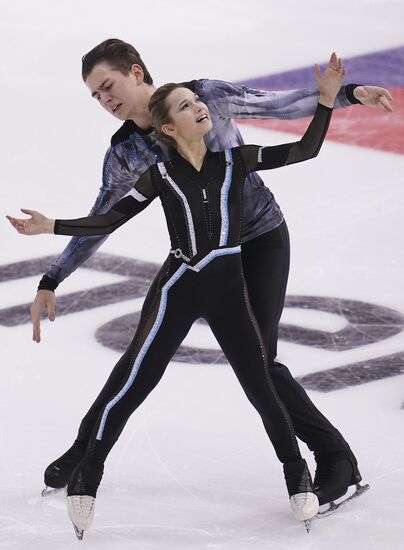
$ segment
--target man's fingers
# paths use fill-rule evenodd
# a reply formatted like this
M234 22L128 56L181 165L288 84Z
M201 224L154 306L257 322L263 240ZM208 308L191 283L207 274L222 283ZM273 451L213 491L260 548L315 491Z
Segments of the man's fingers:
M48 313L48 317L50 321L54 321L56 316L56 298L54 293L52 292L46 292L46 306Z
M50 321L54 321L56 316L55 305L53 304L49 304L48 307L48 317Z
M381 109L386 112L393 112L393 109L388 100L385 96L384 97L383 95L379 97L378 104Z
M389 102L393 102L394 100L392 96L388 90L384 88L368 86L376 94L381 97L382 96L384 96Z
M33 328L33 341L39 343L41 334L40 328L41 308L34 307L34 303L31 309L31 316Z
M40 339L41 334L40 329L40 321L38 318L37 320L33 320L33 341L36 341L34 342L39 343L41 338Z
M33 340L38 343L41 341L41 328L40 326L42 313L47 309L49 319L53 321L55 317L55 298L54 293L49 291L43 290L39 290L31 306L30 310L33 329Z

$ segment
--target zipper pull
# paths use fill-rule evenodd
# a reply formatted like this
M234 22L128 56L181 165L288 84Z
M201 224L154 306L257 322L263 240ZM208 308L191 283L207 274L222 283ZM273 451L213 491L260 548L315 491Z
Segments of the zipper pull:
M207 195L206 193L206 189L204 188L202 188L203 200L204 203L207 203L208 201Z

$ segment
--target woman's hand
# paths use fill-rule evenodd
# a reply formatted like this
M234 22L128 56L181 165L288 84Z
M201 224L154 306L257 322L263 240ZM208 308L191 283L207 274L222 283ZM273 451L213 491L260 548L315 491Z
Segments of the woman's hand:
M42 214L38 212L27 209L20 209L23 213L28 215L31 217L28 219L21 219L12 217L7 215L6 217L17 231L19 233L25 235L34 235L48 233L53 233L55 220L48 218Z
M342 85L346 72L341 59L337 57L335 53L333 52L330 58L328 65L323 74L321 74L320 68L316 63L315 68L315 78L320 94L319 102L327 107L333 108L335 99Z

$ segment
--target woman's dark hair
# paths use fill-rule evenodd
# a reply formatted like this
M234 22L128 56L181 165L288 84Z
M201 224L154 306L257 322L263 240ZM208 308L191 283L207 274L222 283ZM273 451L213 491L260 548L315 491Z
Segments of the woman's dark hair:
M82 75L83 81L86 81L87 77L98 63L107 62L114 69L119 71L126 76L130 71L133 64L137 64L142 68L144 75L144 83L152 85L153 80L147 68L141 58L139 53L133 46L118 39L108 39L96 46L82 57Z
M159 139L163 142L171 145L175 145L175 140L162 132L162 126L171 121L169 115L169 109L166 103L166 100L169 94L174 90L178 88L184 88L184 84L174 83L167 83L156 90L153 94L150 99L148 108L152 119L152 124L157 134Z

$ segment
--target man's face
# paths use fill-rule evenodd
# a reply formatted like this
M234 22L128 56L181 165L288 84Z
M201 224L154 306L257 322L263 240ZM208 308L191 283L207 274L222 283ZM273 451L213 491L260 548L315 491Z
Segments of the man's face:
M143 111L147 106L147 100L141 92L141 86L143 79L143 74L138 72L133 66L132 70L126 75L115 69L105 62L101 62L95 66L86 79L86 84L90 91L92 96L112 115L122 121L135 118L136 112Z

